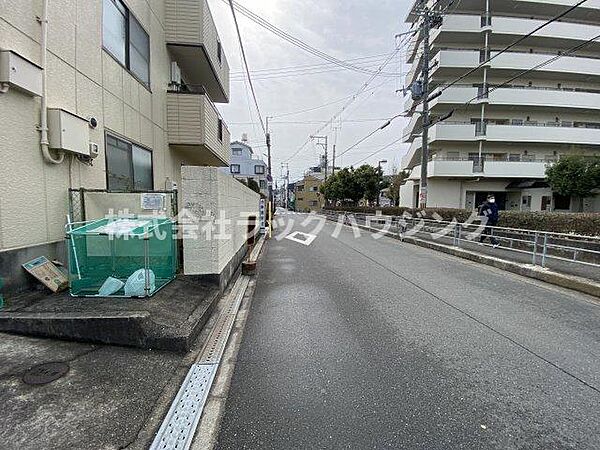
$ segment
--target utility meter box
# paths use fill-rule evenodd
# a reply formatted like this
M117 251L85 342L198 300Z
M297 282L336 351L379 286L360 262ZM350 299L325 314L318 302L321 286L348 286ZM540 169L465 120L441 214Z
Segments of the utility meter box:
M90 155L90 147L89 124L87 120L69 112L61 109L48 109L48 136L51 149L67 151L88 156Z
M9 50L0 50L0 83L6 83L10 86L29 94L33 96L42 96L42 68L14 52Z

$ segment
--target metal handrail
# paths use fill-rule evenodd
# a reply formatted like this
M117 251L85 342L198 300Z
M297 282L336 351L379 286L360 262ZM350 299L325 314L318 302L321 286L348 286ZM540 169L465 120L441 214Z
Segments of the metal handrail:
M482 227L492 230L491 234L499 241L509 242L509 247L503 246L502 249L518 253L532 255L532 265L538 265L538 260L541 267L545 267L547 260L557 260L592 267L600 267L600 251L583 247L576 247L572 244L590 244L595 246L600 245L600 236L590 236L506 227L491 226L487 227L484 223L461 223L454 221L435 220L416 217L407 218L393 215L377 215L344 211L324 210L325 214L351 216L366 224L367 218L385 220L402 238L408 233L433 235L437 232L450 226L448 233L439 237L452 240L453 246L460 247L462 241L472 243L481 235ZM551 242L558 239L570 241L571 245ZM420 229L415 229L415 223L423 223L424 227ZM585 255L594 262L584 261L580 258ZM573 254L572 258L565 258L565 254ZM475 234L473 228L481 231ZM466 232L472 236L463 237ZM515 245L526 248L515 248ZM493 232L498 229L500 234ZM375 230L380 230L376 227L371 227Z
M572 233L564 233L529 229L523 228L518 228L495 226L487 226L494 230L501 230L532 233L542 233L556 236L560 236L572 239L573 238L582 238L582 240L596 240L600 245L600 235L596 236L589 236ZM346 214L367 216L368 215L372 217L380 218L407 219L401 216L391 215L374 215L360 212L329 210L324 211L340 214ZM459 223L453 221L436 220L421 218L426 222L431 222L439 224L450 224ZM460 223L463 226L479 227L482 224L472 224Z

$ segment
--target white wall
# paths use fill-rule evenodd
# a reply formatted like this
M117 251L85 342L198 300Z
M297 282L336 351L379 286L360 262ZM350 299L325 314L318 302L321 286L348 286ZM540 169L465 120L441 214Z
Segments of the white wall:
M247 226L246 219L250 216L258 216L259 201L260 196L229 175L221 173L218 168L209 167L183 166L181 190L183 200L182 207L188 212L184 227L183 245L184 265L184 273L188 275L220 274L246 242L247 236ZM224 218L224 227L220 228L219 221ZM212 235L206 232L208 228L213 229ZM218 238L217 234L223 234Z

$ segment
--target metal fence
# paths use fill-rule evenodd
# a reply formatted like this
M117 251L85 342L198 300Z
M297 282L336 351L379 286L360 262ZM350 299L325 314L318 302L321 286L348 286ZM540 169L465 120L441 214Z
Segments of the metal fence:
M499 243L501 250L528 257L529 263L546 268L550 260L595 269L600 268L600 236L590 236L506 227L488 226L489 232ZM344 215L347 223L352 223L352 218L359 224L366 225L379 230L384 229L402 239L408 236L413 236L426 240L432 240L459 248L473 248L476 244L492 248L492 243L479 243L486 226L479 217L470 223L465 222L437 220L421 217L407 217L376 215L338 211L324 211L325 215L336 220L339 215Z
M157 213L173 218L177 218L178 212L177 190L116 192L103 189L95 189L79 188L77 189L69 189L69 212L72 222L81 222L104 217L110 215L135 214L139 215ZM151 203L144 205L144 200L149 198L154 195L154 200L158 200L162 204L156 205Z

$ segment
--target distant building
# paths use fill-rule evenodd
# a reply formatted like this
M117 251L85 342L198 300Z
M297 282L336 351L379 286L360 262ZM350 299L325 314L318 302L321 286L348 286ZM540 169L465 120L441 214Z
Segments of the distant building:
M322 209L324 205L324 196L320 193L319 188L323 182L323 177L317 175L321 174L315 174L310 172L305 175L303 179L296 182L295 185L294 195L295 199L295 210L301 212L308 212Z
M229 168L223 168L222 170L231 174L236 178L246 182L251 179L257 182L260 188L260 192L265 196L268 194L267 173L267 164L253 153L253 148L244 141L235 141L230 144L231 152Z
M484 201L489 193L494 193L500 209L527 211L600 211L600 196L584 198L566 197L553 192L545 179L546 168L566 155L600 156L600 42L594 41L600 30L600 3L596 1L580 4L560 20L549 24L529 39L522 39L576 2L540 0L500 0L492 2L457 1L430 35L430 89L440 94L428 104L434 124L429 128L428 199L427 206L474 209ZM422 122L421 107L411 94L404 107L414 111L404 134L410 147L400 165L411 173L400 191L400 206L414 207L418 205L421 171ZM407 52L407 62L412 65L404 84L409 87L419 80L422 65L423 33L417 33ZM425 3L415 0L407 19L417 31L422 20L417 12ZM436 123L436 119L450 112L455 111L451 119ZM581 49L571 54L564 54L576 45ZM507 52L498 53L511 42L515 42Z

